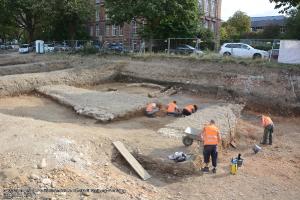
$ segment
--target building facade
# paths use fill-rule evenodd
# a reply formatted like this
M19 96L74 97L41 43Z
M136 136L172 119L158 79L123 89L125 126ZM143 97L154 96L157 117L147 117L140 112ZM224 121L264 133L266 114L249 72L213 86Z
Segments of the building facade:
M255 17L251 17L251 29L253 32L257 32L262 31L268 26L278 26L280 27L280 31L281 33L285 33L286 29L286 17L282 15L278 16L273 16Z
M89 24L89 29L90 35L94 40L98 40L102 43L121 43L125 46L130 48L134 50L139 49L141 44L141 40L138 34L138 28L137 24L134 20L129 24L125 24L122 26L118 26L111 23L108 17L105 12L105 0L95 0L95 6L96 8L94 20ZM199 10L203 16L202 19L203 25L214 33L216 38L219 38L219 34L221 22L221 6L222 0L198 0L199 6Z
M216 39L220 38L219 37L220 30L221 24L221 12L222 0L198 0L199 10L201 13L203 17L202 18L202 22L205 28L207 28L211 30L214 34Z

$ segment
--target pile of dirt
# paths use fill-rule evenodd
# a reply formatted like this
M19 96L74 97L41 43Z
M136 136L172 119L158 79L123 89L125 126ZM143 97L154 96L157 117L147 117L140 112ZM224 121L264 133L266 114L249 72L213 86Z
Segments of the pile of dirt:
M57 85L55 86L44 86L36 89L38 92L42 94L50 97L62 104L72 107L78 114L94 118L103 122L110 121L120 118L123 118L134 114L135 113L142 111L146 104L148 103L149 99L145 96L130 94L123 92L114 91L108 92L103 92L77 88L69 86L61 85Z
M237 121L244 106L235 104L226 104L224 105L217 105L208 107L201 110L189 116L183 118L179 118L173 122L165 126L165 128L161 128L158 132L161 134L172 137L180 138L184 135L184 131L187 127L191 127L200 130L202 130L205 124L208 124L210 120L215 120L216 124L219 128L222 135L223 145L227 146L235 136L235 132Z

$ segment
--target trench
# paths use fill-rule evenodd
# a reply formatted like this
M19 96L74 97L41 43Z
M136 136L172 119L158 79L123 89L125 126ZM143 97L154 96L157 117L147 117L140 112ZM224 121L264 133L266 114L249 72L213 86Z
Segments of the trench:
M182 88L186 92L196 95L200 97L206 97L223 100L227 102L235 103L240 104L245 104L245 110L282 116L300 116L300 106L286 101L284 102L270 97L270 98L258 96L252 93L249 95L242 93L223 87L215 87L204 85L195 84L178 82L171 82L167 81L150 79L144 78L119 73L114 77L114 81L126 83L136 83L145 82L157 84L162 85L167 87L171 87Z

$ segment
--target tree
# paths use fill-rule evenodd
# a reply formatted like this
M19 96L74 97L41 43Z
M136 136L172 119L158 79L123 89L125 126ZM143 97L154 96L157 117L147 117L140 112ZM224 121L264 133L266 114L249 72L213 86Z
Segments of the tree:
M268 39L279 39L281 36L280 30L280 26L276 25L273 25L271 24L265 27L264 28L264 29L261 35L261 38Z
M298 8L299 10L300 6L300 1L298 0L270 0L271 3L275 2L273 3L277 4L275 5L275 9L279 9L283 8L280 12L282 13L287 12L293 7Z
M245 33L250 32L251 28L251 21L250 17L243 12L241 11L236 11L233 16L228 19L227 23L227 27L230 27L231 31L234 32L236 31L237 35L241 36L241 35Z
M230 23L225 22L223 24L222 22L221 31L220 29L221 40L228 40L235 39L239 38L239 35L236 28L229 24Z
M233 16L228 19L227 22L223 22L221 28L220 33L222 42L223 41L236 40L241 38L242 37L243 37L249 33L251 29L251 21L250 17L245 14L244 12L238 11L236 12L235 12Z
M34 38L34 34L36 30L36 27L41 23L45 9L47 4L47 0L3 0L3 2L6 6L6 8L9 12L9 16L6 16L6 19L10 17L12 17L14 21L14 22L20 29L24 30L27 35L29 42L32 42Z
M287 25L286 23L287 30L285 36L286 34L286 38L291 39L300 39L300 9L294 9L289 12L290 17L287 20Z
M120 25L126 23L131 23L133 19L142 26L141 34L143 38L150 39L156 38L161 39L165 39L169 37L191 37L195 36L200 23L199 19L198 0L127 0L106 0L105 3L108 15L112 23Z
M47 13L47 20L42 27L43 37L54 40L65 40L69 39L73 40L77 38L87 38L87 33L85 25L91 18L94 13L94 1L80 0L53 0L48 2L47 8L51 9Z
M87 23L94 12L94 1L84 0L0 0L1 5L0 8L0 27L4 26L7 22L22 30L29 43L33 41L37 38L46 39L74 39L78 36L82 36L86 34L85 24Z
M7 5L5 1L4 0L0 0L0 38L3 42L4 41L7 39L11 39L10 37L14 35L18 32L16 26L12 17L8 9L7 10Z

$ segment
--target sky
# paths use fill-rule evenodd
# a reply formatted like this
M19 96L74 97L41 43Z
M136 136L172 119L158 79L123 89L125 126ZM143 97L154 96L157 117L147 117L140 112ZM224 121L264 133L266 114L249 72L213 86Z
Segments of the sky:
M244 12L251 17L264 16L268 16L279 15L278 10L274 10L274 4L272 4L267 0L222 0L222 11L221 18L226 21L228 18L234 14L234 12L239 10Z

